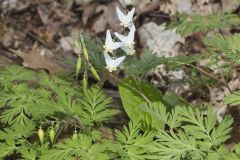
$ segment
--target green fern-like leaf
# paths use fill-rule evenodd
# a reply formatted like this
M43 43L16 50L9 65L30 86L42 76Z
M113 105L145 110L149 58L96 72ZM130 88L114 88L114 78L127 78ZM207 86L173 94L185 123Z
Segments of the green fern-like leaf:
M231 126L233 123L233 119L229 116L227 117L225 117L223 121L219 124L219 126L213 129L211 133L212 141L213 139L213 144L214 146L218 146L225 142L230 138L230 132L232 128Z
M125 125L123 131L116 130L116 136L119 142L120 142L120 146L119 144L115 146L117 149L117 153L121 159L136 159L140 160L151 159L152 154L151 149L154 145L153 140L154 136L154 132L149 132L141 133L140 130L141 123L138 121L134 121L136 122L130 122L128 126L128 129Z
M159 159L164 160L180 160L189 157L194 160L201 159L204 157L205 153L198 149L197 144L197 140L192 137L188 135L187 135L183 132L174 133L171 129L170 133L168 133L164 131L158 134L157 139L158 137L157 142L158 142L155 149L156 149L157 154L159 155Z
M237 92L233 92L233 93L225 97L224 100L225 103L231 106L239 105L240 103L240 93L238 90Z
M82 101L81 101L83 109L82 115L81 115L83 119L85 119L86 122L94 123L95 122L101 122L106 120L110 117L118 113L118 111L114 109L107 109L110 107L110 103L112 102L111 98L107 98L100 89L96 87L93 87L89 89L84 96Z
M7 109L2 112L0 118L2 123L6 123L10 125L15 124L15 123L23 125L27 123L33 115L32 108L46 104L45 103L45 102L49 95L47 91L39 89L32 89L23 84L19 85L17 85L9 92L0 94L0 104L3 106L9 106Z
M8 155L12 154L15 150L17 148L14 141L9 139L9 140L6 141L6 143L1 143L0 141L0 158L2 158L2 159Z
M94 65L97 68L102 70L105 69L105 61L103 55L103 43L99 38L95 38L93 39L86 35L83 38L87 48L90 60Z
M59 143L51 150L45 152L41 155L40 159L43 160L50 160L48 159L57 160L68 160L72 159L73 160L77 158L83 159L86 160L107 160L108 158L107 154L104 153L105 149L104 145L96 144L92 144L92 140L91 138L84 135L79 135L81 136L77 139L66 139L63 143Z
M240 46L239 48L240 42L240 34L234 34L236 35L231 35L225 36L221 35L217 35L210 38L205 38L203 39L205 44L211 47L210 49L212 49L214 53L218 53L217 55L221 54L222 55L224 56L226 60L232 61L238 63L240 62L239 60L240 58L239 54L240 52Z
M35 79L34 72L23 68L23 67L15 65L11 65L9 66L8 66L0 68L0 86L7 90L8 89L12 87L14 81L15 83L21 81L22 81Z
M141 58L137 60L129 60L126 64L126 70L127 74L131 75L132 76L138 76L142 75L146 73L157 66L158 65L162 62L164 58L160 58L158 57L150 51L149 50L145 50Z
M139 106L140 109L145 113L146 113L145 118L143 120L145 125L149 128L153 128L158 130L164 128L164 127L167 122L168 114L166 110L166 108L162 103L158 102L154 102L149 104L146 103L142 105Z
M192 15L191 17L186 14L179 14L177 20L170 23L168 27L168 29L176 29L176 31L177 33L185 36L190 35L197 32L204 32L215 29L225 28L240 24L240 20L238 16L234 14L226 13L228 14L222 13L224 14L212 14L205 16L200 15L196 14L197 15Z
M199 109L193 110L193 108L189 107L184 107L182 111L180 119L182 120L180 121L191 123L191 124L186 125L182 126L185 130L186 132L190 132L192 136L193 136L197 139L206 139L212 142L212 137L211 139L210 134L216 123L216 120L215 115L211 108L209 106L208 115L206 119L202 113L201 113Z
M36 160L37 158L37 151L35 149L26 147L22 147L17 150L18 152L19 153L20 153L23 160Z
M15 140L22 140L28 137L32 134L32 130L33 132L35 128L35 126L34 126L32 121L29 121L25 124L27 125L23 125L20 127L17 125L5 128L1 131L0 132L0 140L10 140L8 139Z
M137 77L142 76L147 73L151 70L157 67L158 65L163 64L167 65L168 67L172 69L176 69L188 64L195 62L201 58L201 56L199 55L185 56L167 57L159 57L155 54L152 52L148 50L146 50L142 53L144 54L138 59L128 59L125 63L126 70L125 68L125 70L127 74L133 77Z
M217 126L216 116L211 107L209 107L207 111L204 115L198 108L194 109L190 107L176 107L172 113L169 117L168 123L170 130L160 131L157 137L157 143L155 148L153 148L159 157L159 159L169 160L176 159L176 160L189 159L194 160L203 159L207 157L216 157L220 158L224 157L224 154L218 150L224 150L221 145L230 137L230 132L233 121L231 117L226 118ZM177 120L173 117L177 115ZM178 129L173 129L176 125Z
M41 87L43 87L50 90L56 94L57 92L57 94L61 94L62 92L67 93L72 95L72 96L76 94L77 91L75 89L71 84L71 83L67 81L56 75L49 75L46 73L41 73L37 76L39 76L39 85L40 83Z

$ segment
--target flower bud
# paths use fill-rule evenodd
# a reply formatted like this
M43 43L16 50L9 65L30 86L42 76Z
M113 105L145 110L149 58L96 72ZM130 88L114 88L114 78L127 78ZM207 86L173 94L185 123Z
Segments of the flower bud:
M80 38L82 47L83 54L87 62L89 62L88 52L86 46L84 42L84 40L81 34Z
M44 138L44 132L42 128L40 127L38 131L38 136L41 143L42 144L43 144Z
M73 135L72 136L73 141L74 140L78 139L78 135L76 131L75 131Z
M97 72L93 66L91 66L90 69L92 74L96 80L100 81L101 80Z
M81 66L82 61L80 55L79 55L76 66L76 79L78 77L80 72Z
M53 144L55 137L55 132L52 126L49 132L49 135L51 143Z

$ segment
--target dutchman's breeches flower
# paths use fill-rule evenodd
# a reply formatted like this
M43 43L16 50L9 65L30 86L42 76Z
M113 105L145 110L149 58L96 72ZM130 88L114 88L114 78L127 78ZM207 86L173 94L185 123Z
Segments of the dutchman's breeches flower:
M135 8L134 8L129 12L128 12L126 16L118 7L116 7L117 15L120 22L120 25L126 28L128 28L132 26L133 24L133 17L135 10Z
M134 40L135 34L136 29L134 25L133 25L130 30L129 34L126 36L120 34L116 32L114 33L117 38L123 43L125 47L130 48L134 48L134 44L135 44Z
M107 52L111 53L115 50L122 46L124 44L120 42L114 42L112 39L110 31L111 30L107 30L105 43L104 48L104 52L109 53Z
M116 59L112 59L108 54L109 53L104 53L105 62L107 66L105 67L107 68L109 72L115 71L120 64L122 63L126 56L123 56Z
M121 42L114 42L112 39L111 35L110 30L107 30L106 35L105 45L103 46L104 48L104 57L106 65L107 70L110 72L112 72L116 70L119 65L123 62L126 57L127 56L122 56L118 58L111 58L108 53L112 53L110 54L113 55L113 51L119 48L121 48L126 54L127 55L132 55L135 53L134 46L135 42L134 41L134 37L136 29L133 23L133 17L135 10L135 8L134 8L129 12L128 12L126 16L123 12L122 14L121 10L117 7L116 6L117 15L119 19L120 23L120 25L124 27L124 28L128 28L130 30L127 36L123 35L120 34L116 32L114 33L115 35Z

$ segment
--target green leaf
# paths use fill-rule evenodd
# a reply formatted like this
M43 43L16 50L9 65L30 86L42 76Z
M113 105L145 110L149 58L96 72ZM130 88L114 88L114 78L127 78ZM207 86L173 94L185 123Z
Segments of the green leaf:
M155 149L159 156L159 159L169 160L174 159L179 159L179 160L183 158L184 159L187 157L192 157L190 158L194 160L201 159L204 155L205 153L198 149L197 145L197 141L193 138L191 136L187 136L184 132L175 133L172 131L170 131L170 133L163 131L157 136L157 146Z
M20 153L22 158L22 159L27 160L36 160L37 158L37 151L31 148L30 149L27 147L22 147L18 149L18 153Z
M178 100L172 99L170 99L168 94L165 98L159 90L148 84L142 81L135 81L131 79L127 79L123 81L122 81L119 86L119 91L122 102L124 109L128 115L131 120L139 119L139 118L144 121L149 123L154 121L155 122L151 125L158 127L157 128L161 127L160 128L164 126L164 125L163 121L156 121L156 116L154 115L149 117L149 113L150 115L155 109L160 111L159 112L155 114L158 114L162 112L159 116L163 115L162 113L167 112L171 110L171 108L174 108L179 103L183 105L184 101L178 97L174 97ZM149 105L150 102L159 102L160 106L151 107L153 111L150 111L148 106L142 107L144 103L145 104ZM166 108L166 111L164 111L165 109L163 108ZM175 101L175 103L172 102ZM159 123L158 125L156 124Z
M153 128L157 130L161 130L165 125L167 122L168 115L166 111L166 108L162 103L158 102L154 102L149 104L145 103L144 104L139 106L140 109L146 114L143 120L145 126L150 129Z
M89 123L89 124L93 125L93 123L97 123L100 122L105 121L109 118L118 113L118 110L113 109L109 109L110 105L110 104L112 101L112 99L111 98L107 98L99 88L95 86L94 86L89 89L88 89L83 98L81 102L83 111L81 115L81 118L85 120L84 121Z
M186 14L179 14L177 19L169 24L167 28L170 29L176 29L176 32L181 35L186 36L190 35L194 33L200 32L204 32L215 29L225 28L240 24L240 20L238 16L236 14L226 13L228 14L222 13L220 14L211 14L204 16L198 14L192 15L191 16Z
M130 121L127 128L125 125L123 131L116 130L116 136L120 144L115 144L115 147L114 145L112 150L110 147L110 150L116 153L122 159L134 159L143 160L148 159L152 156L151 149L154 145L153 140L155 133L151 131L149 132L141 133L140 130L141 123L138 121L132 122Z
M126 61L125 63L126 67L125 71L131 76L136 77L142 75L143 75L149 71L154 68L158 65L159 65L163 62L165 58L163 57L157 57L155 54L148 50L145 50L140 58L141 59L137 59Z
M225 104L232 106L239 105L240 103L240 93L238 90L237 92L233 92L232 94L226 96L224 99Z
M101 70L105 69L105 61L103 55L103 43L99 38L95 38L93 39L88 36L85 35L83 38L87 48L90 59L90 60L94 65L97 69L101 69Z
M103 152L107 149L103 146L105 145L96 144L92 144L92 139L89 137L84 135L80 135L78 139L66 139L63 143L59 143L55 145L55 147L51 150L45 152L41 155L40 159L43 160L50 160L48 159L55 160L60 160L58 159L65 160L73 160L77 158L83 159L86 160L105 160L109 159L107 155Z
M139 118L144 120L145 115L144 112L143 112L139 110L140 105L141 105L146 102L157 102L162 100L162 96L161 92L160 92L150 85L142 81L137 81L139 82L130 79L128 80L129 79L125 80L119 85L119 91L123 106L130 119L134 121L134 120L139 119Z
M230 116L226 116L228 117L225 117L221 123L220 123L218 127L214 128L211 133L211 136L213 140L213 144L216 146L219 146L220 145L230 138L230 132L232 128L233 120Z
M1 113L0 119L2 123L5 123L11 125L16 124L14 123L25 125L30 119L30 118L34 113L32 108L37 108L37 106L45 105L44 104L48 97L49 96L48 91L39 89L32 89L27 86L28 85L22 84L18 84L20 85L15 85L11 92L4 93L0 94L0 102L4 107L6 103L9 107Z
M6 90L10 89L12 86L14 81L15 83L21 81L31 80L35 79L35 75L33 71L28 70L20 66L15 65L12 65L8 66L0 68L0 86L1 86Z
M16 149L18 148L15 146L15 142L12 140L7 140L6 143L0 143L0 158L3 158L7 156L7 155L11 155L15 150Z
M33 121L29 121L25 124L27 125L22 125L20 128L19 125L15 125L10 127L5 128L1 131L0 132L0 140L9 140L7 139L16 140L26 138L31 135L35 128L35 127L32 122Z

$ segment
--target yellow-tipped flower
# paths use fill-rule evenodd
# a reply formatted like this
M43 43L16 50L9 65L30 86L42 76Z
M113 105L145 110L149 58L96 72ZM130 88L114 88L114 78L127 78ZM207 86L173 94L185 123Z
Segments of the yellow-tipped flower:
M45 133L44 132L42 128L40 127L38 131L38 136L41 143L42 144L43 144L44 138Z
M97 72L93 66L90 66L90 69L92 74L96 80L101 81L101 80Z

